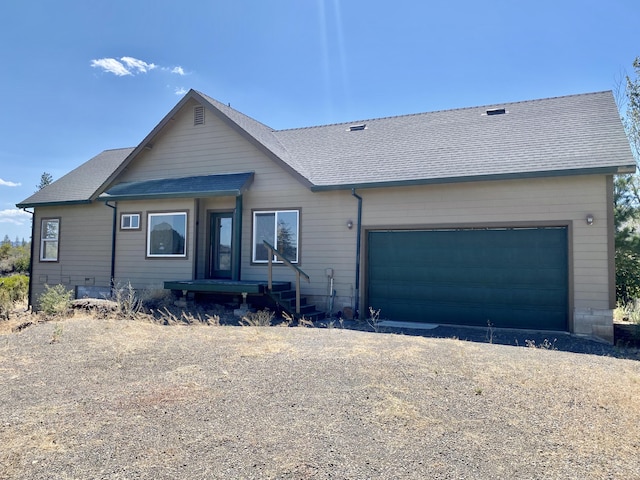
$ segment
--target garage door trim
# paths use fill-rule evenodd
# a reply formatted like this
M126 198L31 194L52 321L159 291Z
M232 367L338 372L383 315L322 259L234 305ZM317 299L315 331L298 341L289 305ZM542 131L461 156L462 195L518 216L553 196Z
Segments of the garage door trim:
M362 274L365 284L361 291L363 292L363 304L368 310L369 302L369 290L368 286L369 276L369 246L368 242L370 232L438 231L447 230L488 230L546 228L566 228L567 236L567 290L568 294L567 303L567 325L568 331L574 331L573 312L574 306L573 247L573 221L569 220L552 221L507 222L475 223L457 223L398 225L362 225L362 250L365 254L365 260L362 266ZM368 316L368 311L361 313L364 317Z

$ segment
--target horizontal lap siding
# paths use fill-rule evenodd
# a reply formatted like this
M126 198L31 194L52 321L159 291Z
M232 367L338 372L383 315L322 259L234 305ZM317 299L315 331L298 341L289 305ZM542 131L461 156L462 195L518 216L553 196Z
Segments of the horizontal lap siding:
M192 234L194 222L194 201L190 199L178 199L174 200L118 202L118 208L119 214L123 212L141 212L141 228L137 230L117 230L117 258L115 272L115 279L118 284L124 285L130 282L136 289L162 289L164 280L180 280L192 278L192 263L194 256L194 239ZM147 230L147 213L152 212L175 212L187 211L187 258L146 258Z
M87 205L80 205L61 207L38 207L35 222L34 240L35 244L33 267L33 300L37 305L37 300L43 291L45 283L51 286L59 284L74 290L76 286L92 285L108 287L110 283L112 210L102 203ZM59 262L40 262L39 257L41 218L60 218Z
M207 110L204 126L193 126L193 110L189 106L175 116L166 131L157 137L151 150L146 151L126 168L118 181L138 181L147 179L251 171L255 172L254 182L243 196L242 252L241 275L245 280L266 280L268 266L251 264L252 238L252 209L301 209L300 226L300 268L311 277L311 282L302 284L303 294L322 297L328 294L328 279L325 272L328 267L334 269L334 288L340 300L335 304L339 308L353 296L355 273L356 229L349 230L346 225L348 220L356 221L357 201L347 192L312 193L288 172ZM118 260L116 272L118 279L132 278L140 288L157 284L159 276L183 278L187 273L178 260L160 262L156 260L144 260L146 219L142 218L143 226L140 232L118 232ZM198 276L203 277L206 271L209 236L208 212L235 209L235 199L231 197L201 199L199 205ZM159 208L159 202L120 202L119 209L133 212ZM295 281L295 275L288 267L276 266L273 273L276 280Z

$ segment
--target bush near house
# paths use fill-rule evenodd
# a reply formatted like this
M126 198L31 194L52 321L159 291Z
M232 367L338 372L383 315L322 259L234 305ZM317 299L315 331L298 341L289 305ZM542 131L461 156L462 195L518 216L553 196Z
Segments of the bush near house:
M26 299L28 291L29 279L26 275L12 275L10 276L0 278L0 317L8 318L10 312L16 302L23 301Z
M0 276L7 275L13 273L28 273L30 264L30 243L26 243L22 245L13 245L5 240L0 246Z
M45 285L45 291L38 297L38 309L46 315L49 316L59 316L68 313L71 306L71 302L73 294L73 290L67 290L64 285L59 284L54 286Z

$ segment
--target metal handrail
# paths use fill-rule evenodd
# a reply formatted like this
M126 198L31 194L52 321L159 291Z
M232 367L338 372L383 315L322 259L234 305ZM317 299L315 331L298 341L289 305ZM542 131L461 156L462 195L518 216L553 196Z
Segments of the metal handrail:
M268 287L269 291L272 291L272 266L273 256L275 255L286 265L294 270L296 274L296 314L300 315L300 277L304 276L308 283L310 280L309 276L278 251L267 241L263 241L263 243L266 247L268 251Z

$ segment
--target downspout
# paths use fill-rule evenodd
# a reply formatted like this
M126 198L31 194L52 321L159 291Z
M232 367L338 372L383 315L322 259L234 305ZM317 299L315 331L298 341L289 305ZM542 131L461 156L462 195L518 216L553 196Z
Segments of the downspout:
M110 287L112 294L115 287L115 266L116 244L117 220L117 202L113 205L109 205L108 201L104 203L108 207L112 208L113 212L112 233L112 243L111 256L110 279Z
M355 320L359 318L360 287L360 268L361 246L361 231L362 209L362 197L355 193L355 188L353 188L351 193L358 201L357 221L356 225L357 229L356 260L355 283L355 295L354 316Z
M241 194L236 196L236 201L233 224L232 259L232 280L237 281L241 280L242 240L242 227L243 205L243 198Z
M28 298L28 302L27 311L30 306L33 311L32 296L33 272L35 241L35 237L34 239L35 229L35 209L33 213L24 208L22 210L27 213L31 214L32 218L31 237L30 256L29 275Z

